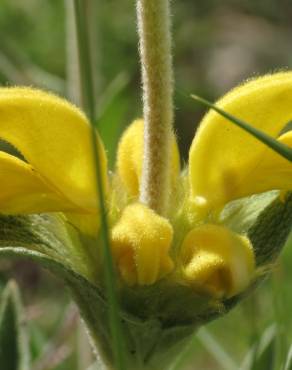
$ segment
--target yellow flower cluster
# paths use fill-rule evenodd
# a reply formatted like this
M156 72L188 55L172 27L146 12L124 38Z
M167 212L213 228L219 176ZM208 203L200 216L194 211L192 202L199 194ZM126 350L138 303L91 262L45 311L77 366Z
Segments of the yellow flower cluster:
M160 215L139 202L140 186L143 158L143 120L137 120L128 128L122 137L118 149L116 171L112 181L108 176L106 154L102 143L97 134L96 138L99 152L103 184L105 190L109 216L112 253L121 279L127 285L150 285L165 277L171 282L190 286L197 291L216 297L231 297L245 290L254 278L256 269L253 248L247 237L227 228L221 221L220 212L230 201L275 189L286 191L292 189L292 164L245 132L227 122L215 112L210 112L205 115L191 146L188 169L180 172L180 160L175 135L171 140L170 203L165 215ZM99 207L97 199L93 154L91 148L90 125L81 111L63 99L47 93L29 88L0 88L0 138L10 143L23 155L25 161L0 150L0 212L4 214L27 214L53 212L60 212L83 233L94 236L99 226ZM292 94L292 72L283 72L252 80L235 89L217 102L218 107L249 123L285 144L292 146L292 132L281 133L283 128L291 118ZM123 201L115 201L116 193L124 193ZM114 203L115 213L110 209Z

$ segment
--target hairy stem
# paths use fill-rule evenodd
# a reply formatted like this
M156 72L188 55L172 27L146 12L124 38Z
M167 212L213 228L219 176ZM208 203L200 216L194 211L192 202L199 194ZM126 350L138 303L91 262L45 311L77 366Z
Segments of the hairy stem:
M173 81L170 26L170 17L169 0L137 0L137 12L143 87L144 129L144 154L141 185L140 192L140 201L162 215L166 213L168 201L170 184L170 146L173 117Z

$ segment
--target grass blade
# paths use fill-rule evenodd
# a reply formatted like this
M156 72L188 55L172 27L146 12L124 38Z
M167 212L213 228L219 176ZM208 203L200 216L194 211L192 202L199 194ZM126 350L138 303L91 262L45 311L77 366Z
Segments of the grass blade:
M284 366L283 370L292 370L292 344L291 346L288 353L285 365Z
M238 365L234 361L229 355L209 332L205 327L201 327L198 332L193 334L185 348L177 357L173 365L167 370L179 370L183 368L189 358L195 347L197 340L203 345L206 349L217 361L220 366L225 370L238 370Z
M94 152L96 173L98 199L100 204L101 222L101 233L103 245L103 251L105 267L105 280L107 293L107 297L109 302L109 319L112 339L114 359L116 368L120 370L125 370L123 351L123 343L122 332L119 317L119 308L115 285L114 270L110 248L110 244L108 232L108 226L101 175L99 155L96 142L95 125L96 116L93 81L92 74L92 69L90 52L87 26L86 28L85 4L84 0L74 0L74 5L76 21L78 46L79 52L82 91L84 105L90 121L92 129L92 144Z
M257 348L257 352L251 370L271 370L275 369L274 364L275 366L276 351L277 329L276 325L272 325L265 330L260 340L259 344Z
M22 306L18 287L14 281L8 282L1 298L0 321L0 367L4 370L28 370L30 367L29 363L30 361L30 357L26 327L24 324L24 320Z
M275 369L276 351L277 329L276 325L274 323L266 329L258 340L251 346L242 363L238 370L271 370Z
M66 65L66 94L70 101L71 101L77 105L81 105L81 96L80 75L79 70L80 70L78 53L77 34L74 4L72 1L64 1L65 8L66 34L66 56L67 60Z
M227 370L234 370L238 369L238 366L231 357L223 348L219 342L213 337L207 329L203 327L199 331L197 335L197 337L202 344L206 349L214 358L222 368L222 369Z
M205 99L195 95L190 96L195 100L212 109L222 116L230 121L247 132L283 157L287 159L292 163L292 149L286 145L281 143L272 137L243 121L224 111L215 105Z

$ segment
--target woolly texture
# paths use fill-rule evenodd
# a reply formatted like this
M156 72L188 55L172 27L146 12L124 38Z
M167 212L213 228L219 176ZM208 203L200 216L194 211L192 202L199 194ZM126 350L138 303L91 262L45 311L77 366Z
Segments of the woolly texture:
M140 193L140 201L160 214L165 215L168 201L170 184L170 168L171 136L173 117L173 82L170 25L170 21L169 0L137 0L137 7L138 28L142 71L144 114L145 127L144 130L144 155Z

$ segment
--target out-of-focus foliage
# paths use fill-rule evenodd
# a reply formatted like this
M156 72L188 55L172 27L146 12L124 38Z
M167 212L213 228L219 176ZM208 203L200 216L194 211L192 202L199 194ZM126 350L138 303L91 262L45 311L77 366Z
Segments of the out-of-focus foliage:
M197 125L204 109L187 96L191 93L197 93L213 101L241 80L272 71L292 67L292 48L291 44L292 28L292 9L290 0L191 0L173 1L174 59L176 82L175 98L176 114L175 124L180 146L185 159ZM292 340L292 297L291 293L292 275L292 245L288 243L281 260L274 270L273 276L244 303L225 317L209 325L207 336L200 335L195 339L186 363L186 369L201 368L208 370L225 369L238 368L239 364L243 366L252 350L257 353L255 358L265 362L268 357L262 357L254 350L261 341L265 329L273 325L277 334L270 343L276 346L275 364L282 364L286 359ZM72 62L68 50L68 42L70 38L65 0L1 0L0 5L0 83L6 85L24 84L43 87L69 97L68 84L68 62ZM128 123L141 114L140 67L138 61L135 8L135 0L86 0L88 4L89 24L93 38L94 61L96 80L96 102L99 112L101 131L112 164L119 134ZM33 370L51 369L60 370L85 370L92 360L86 338L80 329L76 330L76 312L71 308L67 309L68 301L59 282L31 263L0 261L0 282L3 286L9 277L15 277L19 282L23 292L30 332L30 344Z

